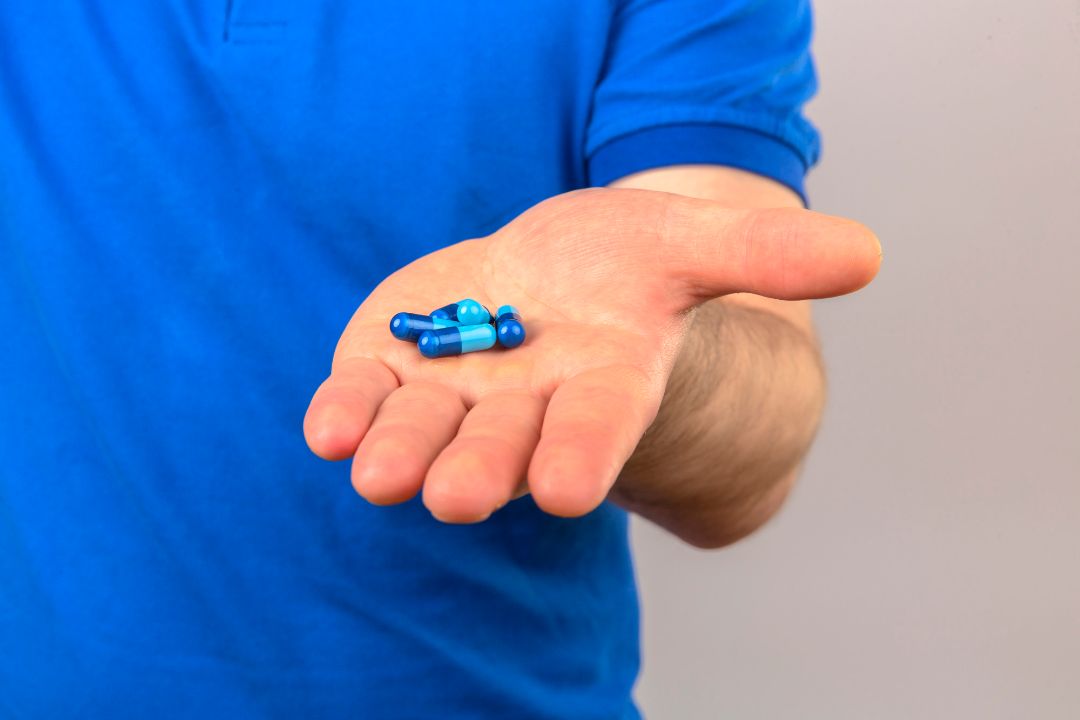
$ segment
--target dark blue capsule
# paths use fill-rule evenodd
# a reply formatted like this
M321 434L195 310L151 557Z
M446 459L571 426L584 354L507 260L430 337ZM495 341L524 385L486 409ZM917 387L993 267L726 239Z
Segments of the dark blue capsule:
M435 318L425 315L404 312L394 315L390 322L391 333L398 339L416 342L422 333L428 330L439 329L458 326L459 324L450 320Z
M491 313L477 301L470 299L465 299L432 311L430 315L432 318L450 320L465 325L488 323L491 319Z
M435 358L460 355L466 353L489 349L496 344L496 330L491 324L479 324L424 331L418 339L418 348L425 357Z
M497 332L497 338L500 345L506 348L513 348L522 344L527 336L520 315L513 306L505 305L497 308L495 320Z

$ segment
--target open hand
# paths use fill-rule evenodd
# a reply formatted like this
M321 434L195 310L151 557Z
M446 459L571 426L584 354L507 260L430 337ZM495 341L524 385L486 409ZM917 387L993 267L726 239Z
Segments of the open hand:
M352 482L359 493L375 504L401 503L422 491L424 503L437 518L450 522L479 522L514 497L529 491L540 508L560 516L584 515L602 502L656 413L695 306L728 293L747 292L787 300L827 297L854 291L871 281L879 265L880 247L870 231L855 222L798 209L734 210L712 202L646 190L592 189L560 195L534 207L491 236L458 243L417 260L386 278L357 310L339 341L330 375L313 397L303 427L310 448L326 460L353 458ZM388 330L389 319L400 310L422 314L467 296L489 306L513 304L522 314L528 338L522 347L432 360L421 357L415 345L395 339Z

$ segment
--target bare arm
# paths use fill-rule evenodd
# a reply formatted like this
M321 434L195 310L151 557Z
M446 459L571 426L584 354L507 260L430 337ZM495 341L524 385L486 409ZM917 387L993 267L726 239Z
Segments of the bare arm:
M718 547L732 543L757 529L777 511L794 483L799 465L811 443L824 403L824 378L812 324L809 301L784 301L737 293L707 302L697 309L669 381L659 413L613 488L612 499L699 547ZM788 188L760 176L730 168L714 166L678 166L644 172L619 180L613 186L657 190L719 201L734 208L801 207L800 198Z
M481 522L516 495L527 491L541 510L567 518L589 513L608 496L706 548L728 543L761 524L779 504L812 434L821 405L821 381L805 303L766 301L765 297L799 300L848 294L867 284L877 272L881 249L870 230L853 221L796 209L797 198L768 181L736 171L702 167L660 170L625 180L680 193L627 188L578 191L547 199L489 236L454 244L417 260L386 278L357 310L339 342L330 376L314 395L304 425L311 449L326 459L353 458L352 481L358 492L377 505L405 502L419 493L434 516L448 522ZM528 323L528 342L508 352L479 352L429 361L387 332L387 319L404 308L430 308L467 294L492 305L512 300Z

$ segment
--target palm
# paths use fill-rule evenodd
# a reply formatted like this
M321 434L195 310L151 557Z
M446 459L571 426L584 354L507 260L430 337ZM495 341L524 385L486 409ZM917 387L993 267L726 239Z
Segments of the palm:
M460 243L420 259L388 277L359 308L343 334L334 359L334 373L315 396L305 424L310 445L324 458L354 457L353 482L359 492L375 503L403 502L421 491L435 516L452 521L479 521L520 492L531 491L542 508L560 515L580 515L596 506L610 489L620 469L656 413L692 306L709 297L756 284L778 296L792 293L768 284L790 284L787 277L741 277L729 288L712 267L731 259L722 242L702 249L699 238L676 236L656 219L667 213L670 195L630 191L593 191L562 196L539 206L490 237ZM522 347L432 360L421 357L415 345L392 338L388 320L399 311L422 313L467 296L489 305L512 304L522 313L528 336Z
M488 392L519 389L550 396L563 381L587 370L609 367L635 368L646 374L661 368L661 351L673 341L682 323L670 313L651 311L636 299L629 305L623 298L576 283L561 287L549 280L573 269L553 267L548 258L532 257L520 247L505 248L506 238L487 238L460 243L420 259L387 278L366 300L347 327L338 350L338 358L369 357L385 363L402 382L436 382L453 389L470 405ZM491 308L501 304L512 304L522 313L527 329L527 343L510 351L500 349L439 360L422 358L414 344L393 339L387 328L389 317L401 310L424 313L453 299L472 296ZM593 272L619 284L617 264L608 263L608 267L593 267Z

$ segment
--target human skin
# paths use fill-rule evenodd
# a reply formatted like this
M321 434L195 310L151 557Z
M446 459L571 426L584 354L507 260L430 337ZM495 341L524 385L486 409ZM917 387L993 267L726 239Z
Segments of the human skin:
M658 417L640 442L609 497L698 546L708 548L725 546L756 530L778 511L793 485L817 427L825 397L825 379L812 320L810 302L780 300L738 292L706 302L698 308L669 381ZM637 174L618 181L615 186L657 190L714 200L738 208L802 207L802 200L791 190L767 178L731 168L701 165L663 168ZM670 447L683 454L681 463L669 463Z
M330 376L315 392L303 424L307 443L316 454L331 461L352 458L352 485L370 502L381 505L405 502L419 493L436 519L457 523L480 522L513 498L528 492L541 510L564 517L583 516L607 498L655 522L694 545L717 548L753 531L779 508L813 436L823 401L823 380L806 299L844 295L865 286L877 272L881 254L877 238L859 223L800 209L798 198L784 187L749 173L711 165L659 169L622 179L611 188L575 191L538 204L490 236L467 240L425 256L387 277L354 313L337 346ZM488 305L513 304L520 310L529 336L522 347L430 360L390 334L387 321L398 311L424 312L466 296Z

